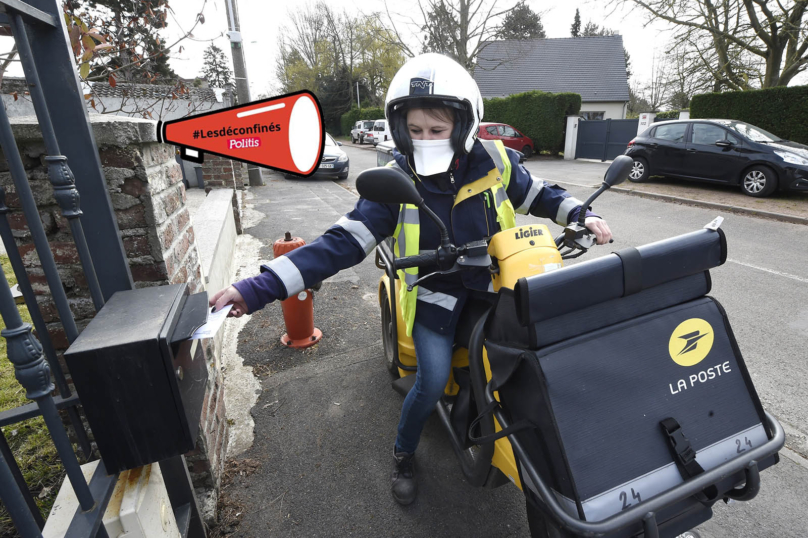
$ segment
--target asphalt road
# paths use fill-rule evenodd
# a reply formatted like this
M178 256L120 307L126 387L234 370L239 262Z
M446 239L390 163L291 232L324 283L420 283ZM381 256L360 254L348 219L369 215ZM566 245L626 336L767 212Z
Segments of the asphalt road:
M391 390L383 366L376 291L379 275L372 258L328 280L315 295L315 322L325 335L318 347L302 352L282 348L278 340L284 329L280 308L275 304L253 315L239 337L239 353L261 376L263 391L253 411L256 437L253 447L240 457L259 462L259 470L236 478L228 493L244 505L244 516L236 536L433 536L528 537L522 494L511 485L493 490L472 489L465 481L436 416L431 417L418 450L419 498L411 507L398 507L388 494L391 453L402 398ZM808 256L806 227L727 214L723 227L728 237L728 263L712 271L713 294L728 311L738 343L765 408L785 424L790 435L780 464L762 474L762 492L751 503L716 504L714 518L697 529L704 538L755 537L803 537L808 532L808 461L796 453L808 454L808 361ZM284 180L273 173L266 187L253 189L255 209L267 216L248 231L266 245L260 256L267 259L272 242L288 230L310 242L353 206L356 174L375 163L375 152L344 145L352 161L349 179ZM628 246L636 246L699 229L717 215L714 211L654 201L608 192L593 207L608 220L615 235L615 244L591 250L584 260ZM593 189L565 183L570 193L583 200ZM532 172L541 177L541 161L528 162ZM529 217L518 217L517 223L531 222Z

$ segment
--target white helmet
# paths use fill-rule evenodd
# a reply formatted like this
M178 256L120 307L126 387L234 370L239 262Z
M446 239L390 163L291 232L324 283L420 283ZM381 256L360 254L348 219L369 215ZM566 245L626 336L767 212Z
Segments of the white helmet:
M412 58L401 67L392 80L388 89L385 106L385 114L395 145L402 154L409 156L413 155L413 145L406 123L406 112L408 108L417 107L431 108L444 107L453 108L456 112L456 120L451 136L452 147L458 156L469 153L472 149L479 125L483 115L483 101L477 84L468 72L458 63L446 56L435 53L429 53Z

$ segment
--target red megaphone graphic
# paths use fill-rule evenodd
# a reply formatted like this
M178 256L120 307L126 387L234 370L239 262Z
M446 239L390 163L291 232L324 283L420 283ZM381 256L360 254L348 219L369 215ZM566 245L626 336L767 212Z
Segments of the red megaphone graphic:
M308 177L316 171L323 154L325 131L323 126L321 105L313 93L307 90L165 122L158 122L157 129L158 141L180 146L180 154L183 159L199 163L203 162L203 154L208 153L264 167Z

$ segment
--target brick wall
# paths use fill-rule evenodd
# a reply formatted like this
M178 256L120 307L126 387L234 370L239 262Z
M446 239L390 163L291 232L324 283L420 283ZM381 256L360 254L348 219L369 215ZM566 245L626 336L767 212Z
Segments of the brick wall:
M233 188L237 190L243 190L248 181L246 165L242 163L214 155L206 154L202 166L206 188Z
M175 148L156 142L154 122L119 117L91 116L100 158L135 286L142 287L187 282L192 293L204 290L195 235L190 213L185 205L186 197L180 166L174 158ZM13 118L12 126L46 234L79 329L87 325L95 313L67 220L61 216L42 159L46 154L38 127L25 118ZM201 504L207 507L209 520L215 513L228 435L228 426L224 416L223 382L209 342L204 347L209 368L209 379L197 448L189 455L188 461ZM0 185L6 192L6 205L11 209L8 218L54 345L59 350L67 349L68 343L27 226L4 155L0 154Z

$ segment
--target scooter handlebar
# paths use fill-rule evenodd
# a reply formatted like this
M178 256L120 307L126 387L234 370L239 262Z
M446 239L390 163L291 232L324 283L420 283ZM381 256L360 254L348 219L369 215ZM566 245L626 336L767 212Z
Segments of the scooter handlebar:
M415 267L420 267L430 265L437 265L437 250L432 250L416 255L395 259L395 266L397 270Z

